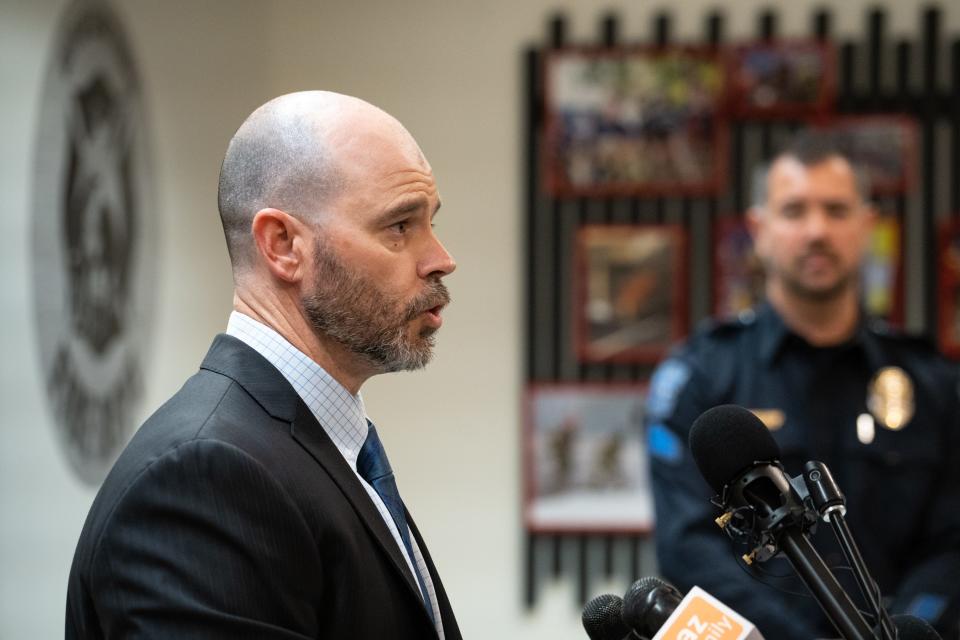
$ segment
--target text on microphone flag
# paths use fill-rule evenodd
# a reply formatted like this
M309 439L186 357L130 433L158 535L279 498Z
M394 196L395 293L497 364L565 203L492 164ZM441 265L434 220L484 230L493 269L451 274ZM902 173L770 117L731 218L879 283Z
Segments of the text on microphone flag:
M688 593L682 602L652 640L759 640L761 637L753 625L703 590L695 586Z

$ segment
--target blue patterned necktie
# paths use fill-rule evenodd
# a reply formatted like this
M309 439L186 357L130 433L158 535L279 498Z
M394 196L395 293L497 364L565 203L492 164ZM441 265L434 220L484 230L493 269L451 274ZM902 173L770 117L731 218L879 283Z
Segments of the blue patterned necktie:
M368 419L368 434L358 456L357 465L358 474L373 487L389 511L397 528L411 563L429 618L435 623L434 615L424 580L420 572L410 539L409 528L405 517L403 503L400 497L394 475L374 425Z

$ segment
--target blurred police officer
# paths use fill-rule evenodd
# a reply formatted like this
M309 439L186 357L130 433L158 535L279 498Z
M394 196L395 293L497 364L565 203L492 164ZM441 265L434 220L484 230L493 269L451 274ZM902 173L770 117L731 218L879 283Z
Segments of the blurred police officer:
M766 302L734 320L713 323L697 333L658 367L651 385L647 421L657 519L657 550L662 573L683 590L699 584L754 622L768 639L801 640L837 635L785 561L775 560L750 570L739 566L732 544L712 521L718 512L708 501L711 494L686 449L688 430L702 410L729 402L750 408L762 419L780 446L787 472L799 475L806 460L826 461L847 497L848 521L868 566L892 609L929 619L947 638L956 633L960 601L960 411L956 373L928 342L898 333L864 316L859 297L859 269L875 217L866 200L865 182L838 142L823 134L803 134L759 175L748 222L766 272ZM815 536L815 544L833 567L845 564L828 526ZM836 572L855 600L860 596L849 572Z

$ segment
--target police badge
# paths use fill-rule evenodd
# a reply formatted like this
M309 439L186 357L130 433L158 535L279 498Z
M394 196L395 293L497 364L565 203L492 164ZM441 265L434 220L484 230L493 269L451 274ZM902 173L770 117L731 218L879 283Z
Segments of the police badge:
M896 367L885 367L877 371L868 386L867 407L876 420L883 426L894 431L899 430L906 426L912 418L915 410L913 383L902 368Z

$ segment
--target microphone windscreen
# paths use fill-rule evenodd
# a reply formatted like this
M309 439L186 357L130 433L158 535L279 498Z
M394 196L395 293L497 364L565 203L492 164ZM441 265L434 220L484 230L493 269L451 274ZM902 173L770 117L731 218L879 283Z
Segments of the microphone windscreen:
M780 456L779 448L768 430L758 417L745 408L735 405L722 405L707 410L696 419L689 432L689 445L694 459L703 477L716 493L721 493L724 486L757 461L776 461Z
M595 597L584 606L582 614L582 623L587 634L591 640L621 640L629 636L630 632L621 618L623 601L619 596L606 594Z
M898 640L941 640L941 636L936 632L930 624L923 619L908 615L892 615L891 620L898 633ZM875 631L879 632L879 628Z
M634 582L627 591L623 599L622 619L627 626L642 636L653 636L666 621L683 599L683 595L672 585L656 577L644 577Z

